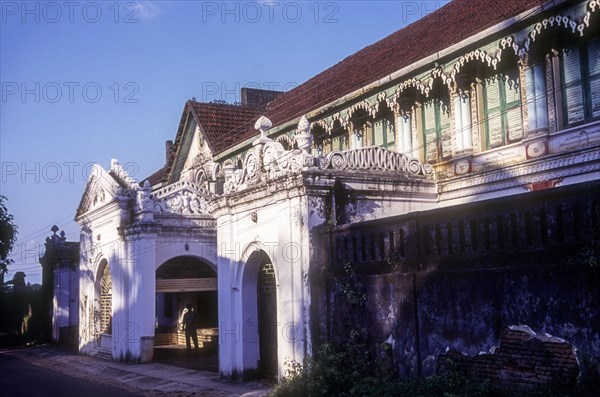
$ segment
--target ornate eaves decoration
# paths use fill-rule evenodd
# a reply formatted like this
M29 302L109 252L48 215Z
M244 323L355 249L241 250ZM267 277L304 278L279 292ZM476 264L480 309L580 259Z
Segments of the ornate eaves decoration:
M325 156L314 156L309 153L312 141L312 136L308 119L304 115L299 122L295 137L298 149L285 150L280 143L272 141L260 144L260 139L256 141L254 149L248 152L241 169L226 171L226 180L224 188L225 194L228 194L244 190L261 182L275 179L282 176L297 174L303 170L366 171L387 172L401 174L412 177L417 176L434 177L434 169L428 164L422 164L416 159L412 159L404 154L393 152L381 147L372 147L342 151L334 151Z
M139 187L136 180L129 175L125 169L119 163L117 159L112 159L110 168L109 173L120 185L127 189L134 190L138 189Z
M510 35L498 40L495 45L491 45L486 48L476 49L463 54L445 68L441 66L437 66L428 73L419 78L413 77L402 82L396 86L395 91L387 93L381 91L366 99L350 106L337 114L343 127L347 127L351 122L352 115L359 109L366 111L371 117L375 116L380 105L384 100L390 109L398 111L398 101L404 91L413 89L426 98L430 96L436 79L440 79L448 88L450 92L456 92L458 88L457 78L461 72L469 63L476 62L495 71L499 68L505 52L509 51L518 57L520 62L524 62L529 55L530 47L544 30L553 29L562 29L581 37L590 26L592 14L600 12L600 0L591 0L586 6L586 11L584 15L578 18L559 14L547 17L531 26L529 31L522 42L517 42L514 36ZM332 116L324 120L318 120L314 122L325 129L328 133L332 130L334 120Z

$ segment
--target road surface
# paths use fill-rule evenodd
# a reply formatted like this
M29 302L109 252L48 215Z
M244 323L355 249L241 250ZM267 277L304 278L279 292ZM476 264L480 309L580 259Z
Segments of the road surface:
M79 378L72 377L43 367L37 366L21 359L7 354L0 354L0 396L15 397L129 397L143 397L143 395L130 392L113 386L105 385Z

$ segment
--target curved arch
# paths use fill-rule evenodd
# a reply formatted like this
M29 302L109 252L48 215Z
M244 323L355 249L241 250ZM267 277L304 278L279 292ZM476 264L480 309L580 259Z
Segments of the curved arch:
M404 91L414 90L416 94L427 95L430 89L430 83L432 83L432 79L429 79L426 84L416 78L412 78L401 82L397 87L393 96L400 97Z
M208 181L205 171L202 169L198 169L195 173L193 183L200 187L204 187Z
M369 108L365 107L355 107L351 113L349 112L347 120L347 124L350 130L354 131L362 129L365 124L373 120L373 117Z
M391 112L392 114L397 106L397 103L393 100L388 99L386 94L384 93L378 95L378 101L376 105L374 115L373 113L373 118L376 119Z
M217 269L208 262L195 256L189 255L182 255L180 256L176 256L164 262L155 269L157 278L165 278L169 279L178 278L199 278L216 277L217 273ZM208 271L199 267L199 264L206 266Z
M288 151L292 149L294 145L294 143L290 137L286 134L282 134L275 139L275 142L280 143L284 150Z
M267 248L261 243L256 241L247 245L244 250L238 271L240 275L238 280L241 301L242 327L244 339L243 350L243 368L248 370L257 369L264 375L278 377L279 368L279 361L277 344L278 334L277 312L278 302L277 296L279 287L277 267L263 248ZM269 288L269 294L263 292L265 271L272 280Z
M564 17L565 24L562 16L553 16L544 19L544 20L535 24L528 32L526 36L527 38L524 42L520 51L521 58L531 61L541 58L552 50L559 50L571 46L574 39L576 40L580 33L570 27L570 22L575 22L568 17Z
M94 308L94 314L95 332L97 337L101 334L112 334L112 321L113 313L112 290L112 279L111 268L107 259L103 257L99 262L96 270L95 289L95 301L97 301L97 308Z
M207 265L216 275L217 271L217 265L211 261L203 256L192 253L186 252L179 253L174 253L161 258L155 262L155 272L162 266L175 259L182 258L188 258L200 261Z
M594 0L588 3L586 15L582 18L582 22L577 22L577 20L568 16L564 16L559 14L548 17L537 23L530 28L526 36L527 38L524 42L519 52L523 59L530 58L538 59L549 53L552 50L560 50L572 46L575 40L586 35L590 31L594 32L600 29L597 25L600 21L600 1Z
M256 256L252 258L253 254L258 251L262 251L263 255L269 256L266 252L270 249L261 242L256 240L247 244L244 248L240 256L239 264L234 282L234 287L241 290L244 275L248 266L256 265L256 260L261 258ZM276 283L279 287L279 280L277 268L275 268L275 273Z
M321 119L314 122L310 124L310 130L313 135L315 135L315 130L321 129L322 130L326 133L328 134L331 129L331 126L324 120Z
M515 56L518 52L518 47L515 42L513 36L508 36L498 41L498 48L495 54L490 54L482 49L473 50L459 57L449 76L451 80L456 81L456 77L460 74L469 73L468 69L472 69L474 64L476 69L483 67L490 68L495 71L503 60L503 53L512 51ZM463 69L467 69L467 71L463 71Z
M313 148L316 150L317 154L322 154L324 149L324 145L329 136L328 130L324 127L326 124L325 122L320 120L320 121L311 124L311 132L313 136Z
M354 117L355 113L362 110L366 112L371 115L372 115L373 111L374 111L374 107L364 100L359 102L352 105L348 110L347 118L350 120Z

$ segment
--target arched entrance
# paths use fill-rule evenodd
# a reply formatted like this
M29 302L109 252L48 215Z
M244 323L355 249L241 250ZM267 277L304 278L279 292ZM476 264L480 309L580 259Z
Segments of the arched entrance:
M98 279L96 285L96 306L94 309L94 315L96 347L102 350L108 351L112 351L112 319L113 315L112 308L112 280L110 271L110 267L107 260L103 259L99 264Z
M265 262L259 270L257 286L257 301L258 319L259 341L259 370L261 375L266 378L272 378L276 379L278 374L277 351L277 311L276 280L273 265Z
M109 266L107 262L102 273L100 289L100 334L112 334L112 281Z
M156 269L156 320L154 360L188 368L214 371L218 371L218 311L217 274L211 265L200 259L189 256L181 256L168 260ZM199 349L187 353L185 334L182 329L182 321L188 304L191 304L196 314Z
M278 379L278 356L277 287L275 268L271 260L265 251L257 247L249 256L245 264L242 284L243 332L243 349L245 378L250 379L257 375L261 378Z

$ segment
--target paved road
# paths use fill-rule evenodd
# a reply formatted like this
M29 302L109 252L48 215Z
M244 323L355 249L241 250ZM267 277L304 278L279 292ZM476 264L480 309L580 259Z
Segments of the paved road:
M21 359L5 354L0 354L0 396L15 397L127 397L143 397L143 395L130 392L111 386L99 384L86 380L69 376L49 369L34 365Z

